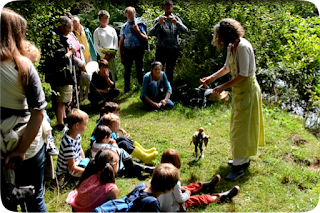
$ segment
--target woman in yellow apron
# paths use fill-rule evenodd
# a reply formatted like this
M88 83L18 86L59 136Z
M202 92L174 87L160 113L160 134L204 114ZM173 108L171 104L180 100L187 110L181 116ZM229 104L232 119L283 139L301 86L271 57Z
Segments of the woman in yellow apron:
M255 75L256 68L254 52L252 46L247 40L243 38L244 34L244 30L240 23L233 19L227 18L222 20L214 26L214 37L212 43L220 49L224 46L227 47L227 57L224 66L218 71L207 77L200 79L200 84L207 84L216 79L230 72L232 76L231 80L213 89L213 93L219 94L228 88L232 87L232 106L230 126L230 140L233 159L227 163L232 166L231 172L226 176L225 180L236 180L244 175L244 170L250 165L250 156L256 155L258 146L264 146L264 132L262 110L261 91Z

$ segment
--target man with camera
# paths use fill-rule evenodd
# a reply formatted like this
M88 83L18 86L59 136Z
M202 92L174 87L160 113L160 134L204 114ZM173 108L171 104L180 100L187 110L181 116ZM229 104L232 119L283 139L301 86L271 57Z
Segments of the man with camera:
M157 18L155 20L152 28L149 33L149 36L157 36L157 46L155 60L161 62L166 68L166 74L170 83L172 83L173 77L173 72L178 56L180 43L179 38L179 34L188 32L188 28L183 24L180 18L172 13L173 9L173 4L172 0L164 0L163 5L163 9L165 12Z

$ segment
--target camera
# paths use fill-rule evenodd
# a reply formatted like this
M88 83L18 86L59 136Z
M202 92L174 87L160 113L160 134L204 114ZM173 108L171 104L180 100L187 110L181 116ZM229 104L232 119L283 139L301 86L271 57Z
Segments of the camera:
M171 22L172 18L168 17L166 17L165 20L167 22Z

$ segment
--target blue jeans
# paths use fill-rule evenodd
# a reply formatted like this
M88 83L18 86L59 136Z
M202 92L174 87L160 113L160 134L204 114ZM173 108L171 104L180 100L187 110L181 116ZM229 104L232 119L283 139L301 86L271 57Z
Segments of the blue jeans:
M166 94L164 91L163 93L159 87L158 89L157 83L154 81L153 81L149 83L147 90L147 96L154 102L158 103L165 98ZM174 107L174 103L169 99L168 98L167 103L164 108L170 109ZM150 110L155 109L149 102L144 99L143 100L143 101L146 107Z
M26 201L26 205L27 209L25 209L24 205L21 205L22 211L35 212L47 212L46 206L44 202L43 192L44 190L43 184L44 180L44 173L45 151L45 145L43 145L39 152L33 157L29 159L23 161L20 169L17 169L15 173L16 179L15 181L17 186L24 186L33 185L35 189L35 193L33 197L32 197Z

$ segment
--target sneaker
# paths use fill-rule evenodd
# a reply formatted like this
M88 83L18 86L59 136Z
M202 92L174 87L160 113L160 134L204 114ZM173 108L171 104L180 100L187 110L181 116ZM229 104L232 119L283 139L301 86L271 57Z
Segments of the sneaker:
M49 155L55 156L59 154L59 151L56 149L53 136L52 135L48 135L47 139L47 143L46 150L47 151Z

